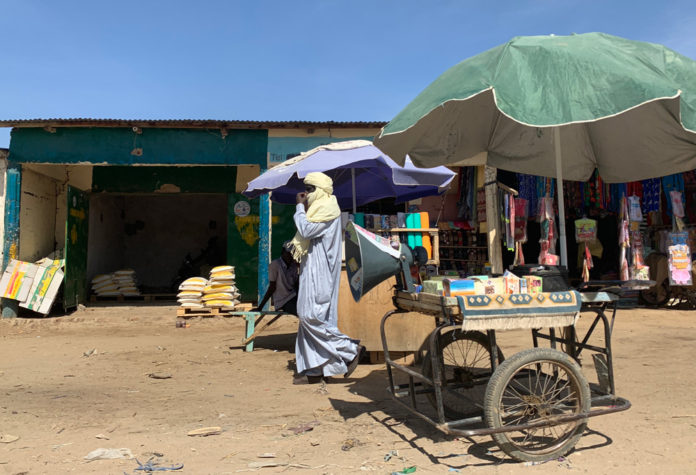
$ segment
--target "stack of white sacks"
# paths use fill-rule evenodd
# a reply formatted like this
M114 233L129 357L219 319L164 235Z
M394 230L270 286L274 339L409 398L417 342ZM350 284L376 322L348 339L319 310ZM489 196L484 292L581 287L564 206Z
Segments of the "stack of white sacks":
M119 296L118 284L114 282L112 274L101 274L94 277L91 282L92 288L93 293L99 296Z
M181 307L190 308L204 308L201 298L204 290L208 282L208 280L202 277L192 277L184 281L179 285L178 302Z
M206 279L202 277L194 277L187 279L179 285L178 301L181 307L192 308L227 308L232 309L239 304L239 294L235 284L235 271L233 266L219 266L212 269L210 273L210 279Z
M137 282L134 269L123 269L110 274L101 274L94 277L91 282L92 286L92 291L98 296L140 296L141 294L137 286Z
M208 283L203 292L202 301L206 307L219 308L233 308L239 304L238 298L239 294L235 285L235 270L233 266L217 266L211 270Z
M124 296L140 296L141 294L137 287L137 283L135 271L131 269L122 269L124 270L119 270L113 273L114 281L117 283L120 294Z

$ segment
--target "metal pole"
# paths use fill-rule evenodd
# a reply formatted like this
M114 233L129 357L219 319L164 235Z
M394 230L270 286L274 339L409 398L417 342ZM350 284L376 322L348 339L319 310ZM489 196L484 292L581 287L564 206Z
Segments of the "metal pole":
M498 197L497 188L497 169L489 166L485 166L484 171L485 183L484 187L485 191L486 203L487 239L489 257L489 261L491 265L491 272L494 274L503 274L503 266L501 245L500 241L501 237L501 231L498 226L499 220Z
M554 142L557 184L557 191L559 218L560 252L561 265L567 267L568 266L567 257L566 226L564 205L563 186L562 160L560 134L560 130L559 127L554 127Z
M356 202L356 195L355 174L355 169L351 168L352 185L352 189L353 209L353 214L355 214L357 209Z

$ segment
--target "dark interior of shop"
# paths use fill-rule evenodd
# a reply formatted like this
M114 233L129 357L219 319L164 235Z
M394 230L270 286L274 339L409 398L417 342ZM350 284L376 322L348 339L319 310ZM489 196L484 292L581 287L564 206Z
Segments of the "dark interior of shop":
M225 262L227 226L227 198L225 194L126 194L99 193L91 195L87 275L88 282L97 274L114 272L119 269L129 268L135 270L139 286L143 292L173 292L180 281L193 276L206 275L212 267Z

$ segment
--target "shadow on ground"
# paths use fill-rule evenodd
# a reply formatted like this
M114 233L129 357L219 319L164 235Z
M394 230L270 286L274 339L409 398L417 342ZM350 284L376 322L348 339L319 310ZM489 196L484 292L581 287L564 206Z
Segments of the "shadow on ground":
M426 457L434 464L441 464L448 468L459 470L470 467L520 463L511 459L499 449L497 445L489 436L467 437L446 434L427 421L416 415L393 400L387 390L388 384L387 371L380 365L371 365L372 371L365 377L351 380L350 391L367 399L366 403L329 398L330 402L343 418L348 419L367 414L384 427ZM579 443L579 447L570 452L567 457L571 457L576 453L607 446L613 443L612 439L599 432L588 429ZM428 399L422 396L417 400L418 408L432 419L436 419L436 412ZM438 447L439 442L456 442L461 443L461 449L453 453L447 453ZM563 458L546 462L569 465L569 461ZM451 445L447 445L447 450L451 451Z
M268 335L262 335L255 338L254 343L254 350L265 349L275 351L285 351L294 354L295 350L295 346L296 332L287 333ZM229 348L233 350L244 350L245 346L241 344L241 336L229 342Z

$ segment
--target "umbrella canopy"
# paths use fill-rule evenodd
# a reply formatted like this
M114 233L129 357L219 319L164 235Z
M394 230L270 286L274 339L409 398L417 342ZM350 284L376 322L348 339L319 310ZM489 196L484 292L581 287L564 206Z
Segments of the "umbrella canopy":
M334 193L342 209L349 209L353 204L360 205L382 198L394 197L398 203L426 196L441 194L449 187L455 173L443 166L430 169L417 168L405 156L403 168L368 141L364 140L353 140L320 146L284 162L269 170L250 182L243 194L248 197L252 198L272 191L272 200L281 203L295 203L296 194L304 190L303 179L309 172L322 172L330 176L334 181Z
M696 62L661 45L629 40L599 33L581 35L520 37L462 62L445 72L421 93L386 126L375 140L375 145L402 164L407 153L417 166L430 167L445 164L470 165L486 163L502 169L542 176L561 176L566 179L586 181L596 167L605 182L628 182L696 169ZM563 168L556 170L556 161L561 155Z

